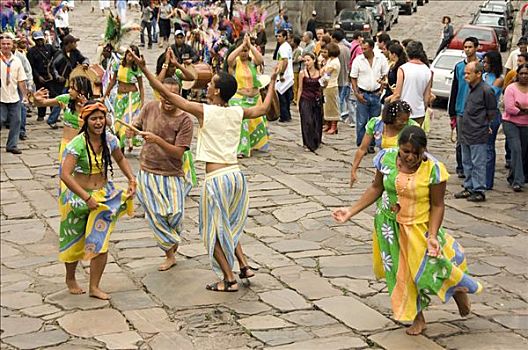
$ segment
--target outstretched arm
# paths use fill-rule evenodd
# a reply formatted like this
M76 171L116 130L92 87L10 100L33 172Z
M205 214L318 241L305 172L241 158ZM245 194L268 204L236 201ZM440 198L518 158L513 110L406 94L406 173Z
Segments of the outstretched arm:
M259 105L252 107L244 109L244 119L254 119L266 114L269 110L271 103L273 97L275 93L275 83L280 63L276 67L271 77L271 80L268 89L266 97L263 103Z
M195 116L199 122L200 126L204 125L203 124L203 114L204 116L203 106L201 103L191 102L177 94L171 92L159 81L155 75L146 68L146 64L143 55L141 58L137 56L130 50L126 51L130 53L138 66L143 72L145 76L148 80L153 89L157 90L157 91L178 108Z

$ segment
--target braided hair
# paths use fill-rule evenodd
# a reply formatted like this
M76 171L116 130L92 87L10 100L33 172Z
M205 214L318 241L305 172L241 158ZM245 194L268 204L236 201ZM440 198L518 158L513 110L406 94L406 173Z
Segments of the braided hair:
M405 101L401 100L397 100L392 102L385 104L382 115L382 119L385 124L394 124L395 121L401 113L411 114L412 110L411 106Z
M93 97L92 85L90 80L85 77L79 76L70 79L69 85L74 88L79 95L83 95L86 99L91 100ZM75 106L77 101L72 99L71 98L68 107L72 113L76 111Z
M106 130L101 134L102 156L102 160L103 164L99 164L97 157L94 157L96 162L96 166L101 169L102 168L105 179L109 178L108 177L108 170L110 170L111 176L114 177L113 169L111 153L107 143L106 134ZM87 120L93 112L100 109L93 108L95 109L88 115L84 116L85 121L82 127L79 132L79 134L84 133L86 146L86 149L91 151L95 156L96 154L92 144L90 140L88 129L88 124ZM94 105L101 102L91 100L85 103L84 107ZM92 172L92 159L88 153L88 158L90 173ZM106 125L106 115L105 117L105 127Z

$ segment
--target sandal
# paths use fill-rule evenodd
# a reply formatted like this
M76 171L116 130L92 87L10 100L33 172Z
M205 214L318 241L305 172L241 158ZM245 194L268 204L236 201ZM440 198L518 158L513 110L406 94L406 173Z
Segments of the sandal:
M255 268L248 265L240 268L239 278L242 279L248 279L255 276L254 274L250 276L248 276L248 272L249 270L254 271L258 271L258 268Z
M206 289L208 290L220 292L237 292L238 288L234 289L232 286L238 283L237 282L236 280L232 281L224 280L222 281L218 281L218 282L206 285ZM222 284L223 282L223 288L225 289L220 289L218 288L220 284Z

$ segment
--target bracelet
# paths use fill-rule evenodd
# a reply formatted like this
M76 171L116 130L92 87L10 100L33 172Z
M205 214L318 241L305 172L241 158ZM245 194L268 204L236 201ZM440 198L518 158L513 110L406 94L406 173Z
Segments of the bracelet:
M92 197L90 194L89 196L86 200L83 201L88 202Z
M170 66L166 63L165 63L162 65L162 69L166 69Z

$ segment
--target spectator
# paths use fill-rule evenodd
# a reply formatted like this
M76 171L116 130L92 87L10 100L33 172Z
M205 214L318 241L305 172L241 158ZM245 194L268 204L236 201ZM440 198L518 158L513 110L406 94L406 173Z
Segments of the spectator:
M509 56L505 64L506 71L507 73L511 70L516 70L517 56L521 53L527 53L528 51L528 38L526 37L520 37L517 43L518 48L512 51Z
M511 153L511 162L509 174L507 179L512 188L516 192L521 192L524 185L528 180L528 64L525 63L517 67L517 81L509 85L506 89L504 96L504 101L505 109L503 117L503 129L510 147Z
M313 36L311 31L306 31L303 35L302 40L305 46L304 47L303 52L303 56L308 53L312 53L315 57L315 44L313 40Z
M70 33L69 26L69 9L67 3L62 3L56 7L56 12L54 15L54 19L55 27L58 38L62 41L64 37Z
M151 49L152 47L152 17L154 12L150 4L150 0L143 0L141 4L142 9L141 18L141 25L140 40L141 42L140 47L145 47L145 40L144 35L145 29L147 30L148 42L148 48Z
M300 73L303 59L303 51L300 46L301 40L298 36L293 36L290 43L292 47L293 53L293 62L292 64L293 68L294 80L293 91L294 95L293 100L295 104L298 98L297 97L298 84L299 74Z
M22 152L17 146L20 133L21 113L21 102L27 104L27 99L26 82L27 78L20 60L12 53L13 45L13 36L9 33L3 33L0 37L0 51L1 55L0 70L1 79L0 110L0 126L8 122L9 126L9 131L6 146L6 151L15 154L21 154ZM19 89L23 97L21 99L19 93Z
M312 37L315 37L316 35L317 21L317 13L315 9L314 11L313 9L311 18L308 20L306 28L306 31L312 33Z
M505 91L506 87L515 81L517 76L517 71L515 70L510 70L506 75L504 79L504 89ZM526 63L528 63L528 53L520 53L517 58L517 67L518 67Z
M421 127L424 121L426 108L429 103L431 96L431 87L432 73L427 64L422 61L425 55L421 42L415 41L408 44L406 51L408 58L408 62L402 65L397 72L397 81L395 89L390 101L401 99L410 104L412 110L411 119L416 121Z
M390 61L389 66L389 71L387 77L387 85L385 93L383 100L391 96L396 88L397 78L397 74L400 67L408 61L406 52L403 47L399 44L391 44L389 47L389 57Z
M478 39L474 37L469 37L464 40L463 46L466 59L456 64L454 69L453 78L450 95L448 106L448 112L451 119L452 127L456 127L458 134L457 117L461 117L464 113L464 108L469 89L469 86L464 78L464 70L467 64L473 62L479 62L476 54L479 43ZM456 153L456 172L459 178L465 178L462 162L462 156L460 144L457 136Z
M528 35L528 3L525 3L521 9L522 29L522 35L523 37L527 37Z
M257 35L255 43L259 49L260 52L264 57L265 53L265 47L267 43L267 39L266 32L264 24L260 23L258 24L257 25Z
M503 90L503 85L504 81L502 73L503 71L502 59L500 53L493 51L485 53L483 60L483 69L484 67L483 79L492 89L496 99L497 104L498 106ZM501 124L501 112L497 109L496 117L491 121L490 126L491 132L488 141L487 163L486 170L486 189L489 190L493 189L494 181L496 157L495 143L498 131Z
M381 83L387 75L389 69L387 60L383 54L374 52L374 43L372 39L368 39L363 41L362 48L363 53L354 60L350 75L352 79L352 89L357 100L356 121L356 146L360 146L365 132L365 128L369 120L380 115L381 109L380 97L382 88ZM368 153L374 153L374 147L372 143L368 149Z
M357 57L363 53L361 46L363 42L363 33L360 31L355 31L352 36L352 40L350 50L350 60L348 64L348 69L350 73L352 65ZM357 101L354 94L349 94L348 112L348 120L351 126L356 124L356 119Z
M322 70L322 74L321 82L322 82L324 98L324 119L325 125L322 130L328 134L338 134L338 127L337 125L340 117L338 80L340 75L341 67L339 58L340 50L339 46L336 43L332 42L325 47L328 53L328 59Z
M497 102L491 87L482 80L483 68L483 64L476 62L470 62L464 67L465 79L469 87L469 92L467 97L463 115L457 119L459 141L461 145L463 167L465 176L464 185L464 190L455 194L455 198L465 198L469 201L474 202L485 202L487 153L488 146L487 144L490 132L489 124L497 116Z
M445 48L446 48L452 39L454 35L454 31L453 26L451 23L451 19L449 16L445 16L442 18L442 22L444 25L444 27L442 31L441 43L440 44L435 55L435 57Z
M283 17L284 20L282 24L282 29L286 30L289 33L287 34L292 34L293 30L292 24L289 21L288 15L287 17L286 15L284 16Z
M22 64L27 80L25 81L27 93L35 92L33 80L32 69L30 64L26 56L26 44L25 35L21 34L16 41L16 48L14 51L14 55L19 59ZM28 109L25 103L21 103L21 115L20 132L19 136L20 140L26 140L27 138L26 121ZM21 92L19 88L19 93L21 101L23 99L22 90Z
M376 36L377 41L375 51L378 51L384 54L387 59L388 59L388 47L391 40L391 39L390 35L384 32L379 32Z
M340 52L339 55L340 68L340 72L338 78L338 83L340 118L341 121L344 122L348 119L349 110L348 109L348 102L350 94L350 77L349 79L350 70L348 66L350 59L350 49L342 42L346 40L344 30L338 29L332 34L332 38L334 43L338 44Z
M323 38L326 34L327 33L325 28L321 27L318 27L316 30L316 39L317 41L315 46L314 53L316 56L317 57L319 55L323 41Z
M156 44L157 42L158 44L158 36L159 32L158 27L158 18L160 7L160 0L152 0L152 5L151 3L152 9L151 25L152 31L152 42Z
M278 94L280 109L280 115L279 122L290 122L291 120L290 105L293 98L293 86L294 82L293 65L293 54L291 46L287 41L288 34L286 30L280 30L277 35L277 42L279 46L277 54L277 59L279 62L279 75L275 87Z
M285 10L286 9L282 8L278 11L280 12L274 17L274 35L277 36L277 35L282 28L283 30Z
M161 4L159 8L158 19L160 34L159 47L162 48L165 44L169 46L169 40L171 32L171 24L170 19L173 15L173 7L169 4L167 0L161 0Z

